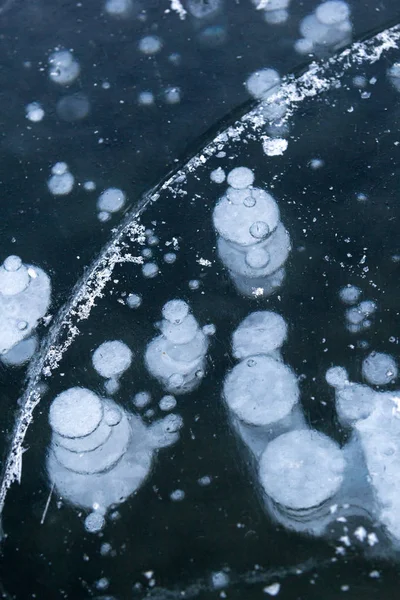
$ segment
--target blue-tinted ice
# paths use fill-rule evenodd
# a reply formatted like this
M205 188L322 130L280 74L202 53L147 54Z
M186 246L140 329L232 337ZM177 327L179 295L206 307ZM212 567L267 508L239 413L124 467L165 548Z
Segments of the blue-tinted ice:
M88 271L38 347L34 331L50 310L50 281L44 270L9 255L0 268L0 301L3 305L1 361L10 369L34 355L5 469L0 498L7 544L22 538L25 525L43 550L40 531L62 532L62 543L72 548L77 539L99 546L102 557L112 554L112 536L128 545L130 555L141 557L160 522L173 540L183 536L172 510L185 513L185 528L201 519L195 513L202 493L208 510L220 514L245 501L251 518L235 521L238 548L241 543L254 559L261 545L268 545L271 562L283 530L293 538L293 564L312 557L319 542L327 561L356 550L368 557L400 556L400 401L397 342L391 320L385 323L386 293L393 284L387 264L396 264L396 232L384 221L369 229L365 226L378 220L373 205L353 178L352 156L362 157L372 133L359 131L357 118L366 121L370 105L354 80L362 77L385 95L399 93L396 87L399 31L396 27L322 65L313 64L302 76L282 78L268 67L248 76L247 91L262 102L229 126L132 209ZM302 21L299 52L310 46L317 55L350 42L352 28L347 3L328 0ZM58 49L49 58L49 78L57 85L67 87L79 76L81 66L70 50ZM96 206L100 222L107 222L131 202L124 191L111 185L99 190ZM68 196L76 182L66 162L55 162L47 184L53 196ZM290 2L254 3L271 25L286 21ZM190 17L204 23L221 10L222 2L187 2ZM90 107L83 100L67 98L57 111L72 122ZM205 557L213 590L229 586L229 571L219 570ZM131 2L107 2L105 10L112 18L124 19L134 8ZM150 34L140 39L140 51L147 56L160 52L162 40ZM211 533L228 548L226 522L215 516ZM23 525L6 491L14 498L22 493L26 512ZM346 138L345 159L339 170L335 134ZM154 552L142 575L150 583L159 564ZM338 110L346 113L343 129L336 133L329 120ZM110 583L101 571L92 590L108 589ZM32 123L41 119L40 105L26 107ZM194 525L187 535L192 544L203 537ZM278 595L281 586L270 581L264 593ZM125 597L124 586L116 579L112 593ZM379 159L371 168L376 177L383 167ZM38 482L27 476L39 469ZM135 565L130 585L139 577Z

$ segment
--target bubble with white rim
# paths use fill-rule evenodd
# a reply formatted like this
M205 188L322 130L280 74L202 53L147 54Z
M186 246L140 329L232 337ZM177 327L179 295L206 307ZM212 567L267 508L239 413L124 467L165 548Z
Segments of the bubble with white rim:
M77 438L87 436L97 429L103 417L103 406L99 397L93 392L85 388L79 387L73 387L59 394L53 401L50 408L49 417L49 421L53 431L63 437L72 438Z
M0 267L0 293L6 296L14 296L19 294L27 288L30 282L30 276L27 268L19 257L14 255L8 256Z
M281 315L271 311L258 311L250 314L242 321L234 332L232 338L232 352L234 357L241 360L249 356L257 354L268 354L273 352L280 348L285 341L287 336L287 324Z
M227 196L223 196L217 203L213 212L213 220L214 226L218 233L226 240L242 245L250 245L262 239L277 228L280 218L279 210L275 200L270 194L256 188L251 191L250 196L254 198L256 202L254 206L243 205L243 200L249 196L248 190L240 190L243 194L243 199L241 203L233 204Z
M125 204L126 200L126 196L124 192L117 188L106 188L100 195L97 201L97 209L100 211L105 211L109 213L113 213L117 212L122 209Z
M95 369L101 376L106 378L119 377L123 372L129 368L132 362L133 356L132 352L126 344L118 340L104 342L98 347L93 354L92 359L92 363Z
M388 354L377 352L373 352L363 360L362 367L362 375L367 382L373 385L387 385L396 379L398 374L398 369L397 364L394 358Z
M267 425L278 421L289 415L299 399L299 389L296 376L289 367L266 355L256 355L248 358L235 366L225 379L223 390L224 397L227 404L237 417L246 423L256 425Z
M227 181L229 185L236 189L243 189L251 186L254 182L254 174L252 170L246 167L237 167L233 169L229 172L227 177Z
M105 524L105 520L104 515L98 512L94 511L87 516L84 523L85 528L87 532L94 533L98 533L104 528Z
M343 454L338 444L325 435L316 431L303 429L284 433L269 443L261 458L259 466L259 474L260 482L266 494L283 507L296 510L303 510L317 507L333 497L339 490L342 483L346 464Z

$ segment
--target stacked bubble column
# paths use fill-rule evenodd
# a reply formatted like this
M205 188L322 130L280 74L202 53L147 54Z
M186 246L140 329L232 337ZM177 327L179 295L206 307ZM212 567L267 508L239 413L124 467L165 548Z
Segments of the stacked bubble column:
M5 362L13 362L12 354L18 355L18 347L33 334L39 320L44 317L49 307L51 295L51 288L50 281L45 272L36 266L24 264L18 256L10 255L0 267L0 358Z
M138 488L150 471L153 448L148 439L146 427L139 418L129 414L111 400L101 398L88 389L76 387L61 393L54 400L50 409L49 420L52 431L52 436L47 459L47 467L50 479L61 496L75 505L104 512L112 505L120 503Z
M166 391L176 394L184 394L192 391L199 385L205 374L205 364L208 345L208 337L199 326L195 318L190 312L188 304L182 300L176 299L166 303L162 310L163 319L159 325L162 334L152 340L147 346L145 354L145 363L150 374L158 380Z
M332 440L319 432L311 430L306 423L302 409L299 403L300 393L297 378L291 369L282 360L281 347L287 337L287 327L283 318L275 312L259 311L250 314L235 330L232 340L233 355L240 361L225 378L223 393L233 427L250 451L260 487L263 501L270 515L288 528L320 535L332 520L331 505L341 500L346 460L340 447Z
M344 368L334 367L327 371L326 379L335 390L336 407L339 420L344 426L352 429L351 438L345 449L351 462L354 467L352 471L353 479L351 488L347 493L352 503L352 514L366 512L384 525L392 541L398 546L400 542L400 431L400 391L378 391L368 385L351 382ZM363 361L362 370L365 378L368 382L382 385L390 383L389 368L393 368L391 356L374 353Z
M213 212L213 223L218 236L217 241L218 256L227 269L238 291L246 296L259 295L268 296L281 286L285 275L284 265L288 257L291 247L289 235L281 221L277 203L271 195L262 189L253 186L254 176L251 170L245 167L237 167L230 172L227 179L229 186L226 192L218 201Z

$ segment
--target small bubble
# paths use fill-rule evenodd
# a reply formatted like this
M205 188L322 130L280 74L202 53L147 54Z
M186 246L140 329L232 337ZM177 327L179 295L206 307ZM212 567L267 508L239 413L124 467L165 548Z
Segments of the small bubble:
M184 491L180 489L175 489L170 495L170 499L174 501L180 501L184 500L185 496L185 492Z
M262 221L255 221L251 226L249 230L250 233L254 238L259 239L263 239L267 237L269 233L269 229L268 224Z
M244 199L243 204L247 207L254 207L256 203L256 199L251 196L248 196Z

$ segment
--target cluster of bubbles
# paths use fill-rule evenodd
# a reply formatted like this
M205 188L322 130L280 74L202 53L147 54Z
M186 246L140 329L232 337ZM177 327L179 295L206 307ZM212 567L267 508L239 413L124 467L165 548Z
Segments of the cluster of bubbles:
M263 494L264 503L271 517L291 529L321 535L332 518L329 505L339 500L346 467L345 455L338 445L328 437L308 427L299 401L300 393L297 377L291 369L283 362L280 349L287 336L287 324L280 314L268 311L253 312L241 322L232 337L232 354L240 361L225 378L223 396L228 407L233 427L250 450Z
M47 183L48 188L51 194L55 196L62 196L70 194L72 192L75 182L75 178L69 170L67 163L61 161L54 164L51 169L51 175Z
M45 317L51 301L51 287L50 280L46 273L39 267L23 263L20 257L13 255L6 258L0 268L0 361L7 365L21 365L30 359L36 349L38 342L35 331L40 320Z
M172 414L146 425L140 415L131 413L108 397L102 397L87 388L73 387L58 394L51 404L49 415L52 436L47 456L47 469L50 481L60 495L72 504L90 511L85 520L85 529L94 533L104 528L106 512L123 502L140 487L150 473L155 452L159 449L176 443L183 422L180 416ZM100 376L106 379L106 391L109 396L118 389L120 376L131 366L133 354L129 347L118 339L102 343L92 355L92 365ZM138 392L132 400L136 409L145 408L152 399L148 392ZM160 411L172 411L177 405L173 396L164 396L159 403ZM154 411L147 412L146 416L153 416Z
M121 376L132 364L133 354L129 347L120 340L113 340L102 343L94 352L92 358L92 363L94 368L98 374L106 379L105 386L106 392L111 395L115 393L119 388L119 380Z
M213 224L218 236L217 241L218 256L227 269L238 291L247 296L269 296L282 284L285 274L284 265L291 249L290 236L281 221L278 205L272 195L260 188L254 186L254 173L248 168L243 166L232 169L227 176L228 189L218 201L213 212Z
M343 0L327 0L319 5L312 14L304 18L300 24L300 31L302 36L295 44L295 50L301 54L308 54L313 53L319 55L324 55L328 52L337 50L351 42L352 34L352 25L350 19L350 6Z
M209 343L208 336L214 333L212 327L206 326L201 330L187 303L179 298L166 303L162 310L163 320L158 324L161 333L148 344L145 354L145 363L150 374L158 380L166 391L177 394L184 394L192 391L199 385L205 374L205 363Z
M340 423L351 431L351 437L348 444L357 458L358 494L360 504L362 499L363 509L370 514L371 518L381 522L396 545L400 545L400 479L398 467L398 458L400 454L400 390L388 391L379 389L395 382L398 375L398 366L393 357L384 353L372 352L362 361L362 375L367 384L354 383L350 381L346 370L342 367L333 367L326 372L326 380L335 390L336 409Z
M339 291L339 296L342 302L350 306L345 312L346 328L352 333L358 333L371 327L371 318L378 308L375 302L371 300L366 300L359 302L361 294L361 290L356 286L348 284Z

